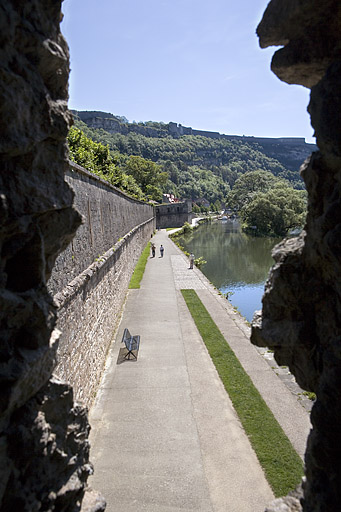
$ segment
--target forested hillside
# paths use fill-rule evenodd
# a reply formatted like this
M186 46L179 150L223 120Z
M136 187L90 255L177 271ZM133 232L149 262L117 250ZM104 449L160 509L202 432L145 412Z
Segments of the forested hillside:
M162 193L171 193L180 198L191 198L196 205L197 210L203 208L202 201L207 200L213 208L218 210L224 204L238 211L246 229L251 229L260 234L284 235L290 229L303 226L306 207L306 197L303 184L298 172L287 169L279 161L268 156L254 146L240 140L231 140L193 135L170 136L164 125L151 122L143 124L143 132L150 135L143 135L127 129L127 133L110 133L102 128L92 128L77 117L68 137L71 158L133 196L143 200L162 201ZM126 126L126 121L114 117L103 121L108 122L111 130L123 130L121 125ZM101 126L101 118L96 118Z
M161 123L145 123L145 127L154 131L153 137L129 131L126 135L119 133L110 133L102 128L98 129L89 127L76 116L75 123L88 137L109 147L116 162L122 161L122 155L131 156L138 156L156 163L168 174L168 180L163 188L163 192L172 193L181 198L190 197L193 201L203 198L212 203L225 200L230 189L234 184L238 177L246 172L259 170L271 172L275 176L289 180L293 187L299 189L304 188L303 182L297 171L289 170L276 160L267 156L253 145L237 140L216 139L195 135L184 135L176 138L169 136ZM116 117L112 122L121 124ZM156 138L155 131L163 135ZM102 120L98 117L100 126Z
M221 139L215 139L194 135L185 135L178 138L166 137L149 137L136 133L131 132L126 135L118 133L110 133L102 129L96 129L90 128L80 120L76 120L76 125L92 139L109 146L111 150L130 155L138 155L164 165L167 161L174 163L180 172L187 166L196 166L211 171L216 175L220 177L231 186L235 181L240 173L255 170L263 170L271 172L275 175L288 179L297 188L303 188L303 183L298 172L290 171L276 160L267 156L259 150L246 143Z
M286 169L297 172L302 163L312 152L317 150L316 144L306 143L304 138L290 137L275 138L233 135L222 134L217 132L199 130L188 127L172 122L165 123L152 121L142 122L130 122L124 117L100 111L73 111L74 114L91 128L96 129L101 129L112 134L120 134L125 136L131 133L144 136L151 138L178 138L182 136L201 136L206 139L211 139L238 142L249 145L252 149L259 151L267 156L279 161Z

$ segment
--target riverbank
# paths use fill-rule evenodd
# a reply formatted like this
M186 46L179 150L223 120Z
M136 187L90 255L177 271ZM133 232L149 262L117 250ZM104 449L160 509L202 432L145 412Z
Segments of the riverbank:
M108 500L108 511L139 511L158 512L174 510L262 512L273 496L248 440L191 317L181 294L180 289L195 289L224 336L228 335L229 341L242 364L263 396L270 408L300 455L304 452L307 433L310 427L309 416L253 346L249 342L245 333L247 327L240 317L197 269L189 270L186 258L168 238L165 231L160 231L153 239L157 246L157 258L149 258L140 289L129 291L121 324L111 351L101 389L91 413L92 434L91 439L92 447L91 458L95 466L95 474L92 478L92 485L101 490ZM120 340L125 326L134 334L141 334L141 343L137 361L127 361L120 364ZM159 257L158 249L162 242L165 248L164 258ZM127 478L132 479L134 485L127 493Z
M222 294L228 296L230 301L250 323L255 311L261 309L261 301L264 290L264 284L270 269L274 262L271 256L272 249L281 239L254 237L246 234L241 231L239 223L235 221L212 221L211 223L200 225L199 228L181 235L181 231L175 234L177 241L184 251L194 254L196 258L201 257L207 262L202 268L203 272Z

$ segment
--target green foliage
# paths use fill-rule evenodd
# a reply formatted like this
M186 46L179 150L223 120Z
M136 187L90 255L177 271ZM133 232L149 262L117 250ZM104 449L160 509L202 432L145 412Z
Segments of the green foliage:
M278 174L285 171L284 167L277 161L268 157L248 144L240 141L232 141L224 139L212 139L200 136L186 135L179 138L165 137L160 138L148 137L133 133L127 135L115 134L107 136L107 141L111 148L126 154L136 154L157 161L167 161L176 164L180 162L187 166L196 165L205 169L209 168L216 174L221 176L225 182L234 182L236 175L259 168Z
M248 172L239 177L236 181L227 199L228 205L239 210L253 199L260 192L266 191L278 181L275 176L269 172L258 170L252 172Z
M194 201L201 198L207 199L210 203L225 202L230 189L241 175L248 172L260 170L269 172L277 176L282 176L292 180L295 185L301 187L302 181L299 174L288 170L276 160L265 155L256 144L251 144L241 141L233 141L225 139L212 139L200 136L187 135L177 138L170 137L164 124L150 122L140 124L156 130L158 136L147 137L140 134L131 132L127 135L117 134L110 134L102 129L98 130L88 128L83 122L76 120L76 125L95 141L99 141L109 146L113 153L129 156L138 156L161 165L162 171L168 175L168 181L161 180L160 186L162 192L173 193L180 198L190 198Z
M303 395L307 397L309 400L313 401L317 400L315 399L317 398L315 393L313 392L307 391L303 391Z
M201 198L204 198L213 203L217 201L225 201L226 197L230 190L229 184L223 181L221 177L214 174L213 171L196 166L187 166L185 170L180 171L177 179L176 192L177 197L190 198L194 201Z
M240 210L240 216L247 228L252 229L251 226L257 226L256 230L257 234L279 236L285 236L290 229L303 227L306 215L306 195L304 191L295 190L283 183L277 183L270 189L257 195L247 204Z
M139 156L132 156L128 157L117 152L114 153L110 152L109 147L93 140L87 136L79 128L73 127L69 130L68 139L70 159L109 182L113 185L125 191L132 196L138 199L151 199L157 201L162 201L162 190L168 178L167 173L162 171L162 167L149 160L147 160Z
M302 190L296 190L292 188L287 180L277 178L268 172L260 171L246 173L237 179L233 188L228 197L228 205L238 210L240 218L243 222L243 228L247 231L260 235L283 236L287 234L289 229L302 227L304 223L306 214L306 192Z
M95 142L89 138L79 129L73 126L70 130L68 135L69 155L71 160L115 186L123 190L133 197L139 199L144 199L144 194L132 176L126 174L116 165L108 147L100 143Z
M155 130L158 136L148 137L131 132L127 135L109 133L103 130L90 129L85 123L77 120L75 124L85 132L73 128L69 134L70 154L72 159L137 198L161 201L163 193L171 193L180 198L191 198L193 202L203 199L209 201L211 211L219 211L224 203L238 210L246 230L252 230L252 226L258 226L254 231L258 234L284 236L290 228L302 226L305 216L305 196L303 191L295 192L284 177L289 179L297 187L301 186L298 174L286 169L277 161L258 150L257 146L243 142L188 135L177 138L169 136L165 124L149 121L141 124L149 130ZM192 210L198 213L208 212L209 208L197 205Z
M102 174L109 171L117 175L117 180L120 180L120 172L113 163L108 146L104 146L102 143L97 143L85 136L82 131L73 126L70 130L68 136L69 153L70 159L84 167L91 172L100 173Z
M158 165L150 160L147 160L139 156L130 156L129 158L125 159L122 165L123 170L129 175L132 176L139 185L145 195L150 199L158 201L162 201L162 191L166 182L167 182L168 176L166 172L162 172L162 168Z
M221 379L232 401L233 405L248 436L261 465L276 497L285 495L291 490L295 488L300 481L303 474L303 463L293 448L289 440L240 363L194 290L181 290L183 296L191 314Z
M194 259L194 263L197 268L201 269L207 262L204 258L200 256L199 258Z
M182 228L182 233L185 234L191 232L193 229L191 225L187 222L185 222Z
M232 295L233 296L235 292L233 291L228 291L224 293L223 295L228 301Z
M214 208L216 212L219 212L222 208L221 202L218 200L216 200L214 204Z
M175 232L169 235L169 239L170 238L176 243L179 238L185 235L188 235L193 232L193 230L197 229L198 227L198 225L193 226L187 222L185 222L181 229L179 229ZM179 246L182 251L183 249L182 247L178 245Z

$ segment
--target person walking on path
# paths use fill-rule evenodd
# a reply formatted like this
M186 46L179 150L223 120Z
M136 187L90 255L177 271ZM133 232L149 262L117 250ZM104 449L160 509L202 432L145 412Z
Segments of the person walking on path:
M190 267L188 268L193 269L194 261L194 255L192 252L190 255Z
M162 244L161 243L160 250L160 254L162 258L164 253L164 248Z
M154 259L155 255L156 248L154 243L152 243L151 248L152 252L152 256Z

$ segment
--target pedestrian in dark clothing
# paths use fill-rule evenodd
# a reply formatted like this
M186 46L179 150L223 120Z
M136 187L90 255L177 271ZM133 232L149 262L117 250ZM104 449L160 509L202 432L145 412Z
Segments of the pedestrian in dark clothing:
M162 244L160 247L160 254L162 258L164 253L164 248Z

